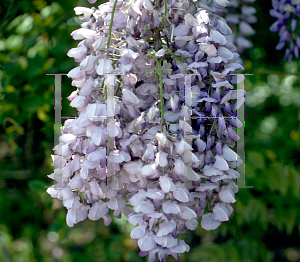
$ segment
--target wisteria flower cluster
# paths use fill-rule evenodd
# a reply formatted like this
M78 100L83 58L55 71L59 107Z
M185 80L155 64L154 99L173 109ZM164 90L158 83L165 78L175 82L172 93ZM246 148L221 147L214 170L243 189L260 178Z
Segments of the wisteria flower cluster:
M246 49L253 48L253 44L248 38L247 40L248 36L254 35L255 31L250 24L253 24L257 22L257 19L255 15L256 11L255 7L250 5L256 1L254 0L231 0L229 5L226 7L225 12L226 13L221 15L225 18L233 33L228 38L231 42L235 44L237 48L237 52L240 54Z
M272 0L273 9L269 11L271 16L277 19L271 26L270 29L273 32L279 32L280 40L276 47L277 50L281 50L286 47L285 55L283 60L291 62L294 57L298 59L299 58L300 38L300 0Z
M149 255L148 261L166 261L170 254L177 260L179 253L188 252L190 248L183 240L178 239L178 233L196 229L200 217L202 227L207 230L214 230L224 221L228 221L233 209L229 203L234 203L238 187L232 180L240 177L234 168L243 162L232 149L239 138L234 129L243 126L236 111L244 102L244 91L234 89L237 79L235 73L244 68L236 62L239 57L234 44L228 40L232 31L223 18L217 15L216 11L226 7L230 2L222 0L189 2L173 0L156 1L146 0L113 0L94 8L76 7L74 12L82 18L82 26L72 33L73 38L81 41L76 48L72 48L67 54L81 64L67 74L73 79L72 85L78 88L68 98L71 106L78 110L78 118L67 120L61 130L60 144L56 145L53 159L54 173L48 176L62 184L50 187L47 191L51 196L60 199L68 210L66 221L70 227L84 219L97 220L103 218L105 226L113 221L108 210L113 210L114 217L120 218L122 213L127 217L130 224L137 225L130 235L132 239L137 239L141 257ZM191 90L191 103L186 103L187 85Z

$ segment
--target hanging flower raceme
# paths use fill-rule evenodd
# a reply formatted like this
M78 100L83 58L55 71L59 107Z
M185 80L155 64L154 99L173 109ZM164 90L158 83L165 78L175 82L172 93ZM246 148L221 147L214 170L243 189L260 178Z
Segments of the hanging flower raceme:
M280 1L276 0L272 0L273 9L269 11L271 16L277 19L271 26L270 29L273 32L279 32L280 39L278 44L276 47L277 50L281 50L286 47L285 55L283 60L291 62L294 57L298 59L299 58L300 38L299 32L300 28L300 0L282 0Z
M229 203L234 203L238 187L232 180L240 176L234 169L242 162L232 148L239 139L234 129L243 126L236 111L244 102L244 93L233 89L238 80L233 74L244 68L237 62L239 56L233 43L228 40L231 30L226 21L215 13L228 5L229 1L216 0L207 5L206 1L191 3L165 0L160 7L150 0L138 1L111 1L91 9L76 7L75 12L82 16L82 27L72 33L73 38L81 41L76 48L72 48L67 54L81 64L68 73L73 80L71 84L77 88L68 98L78 111L78 118L65 121L59 143L55 148L53 159L54 173L49 176L60 184L46 190L51 196L61 199L68 210L67 223L71 227L87 218L94 221L103 218L105 225L109 225L112 220L108 210L113 210L114 217L120 218L122 213L128 218L128 222L136 227L130 234L131 238L137 239L141 256L149 255L149 261L166 261L169 254L178 260L178 253L189 252L189 246L182 240L178 239L178 234L197 229L199 217L202 227L207 230L215 229L228 220L233 211ZM187 93L187 84L190 85L191 92Z

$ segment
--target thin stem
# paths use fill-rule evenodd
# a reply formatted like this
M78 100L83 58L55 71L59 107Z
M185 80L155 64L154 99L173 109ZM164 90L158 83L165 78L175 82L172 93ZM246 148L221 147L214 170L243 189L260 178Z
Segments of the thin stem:
M208 196L207 197L207 205L210 212L211 210L211 209L209 201L210 200Z
M169 40L168 42L168 38L165 34L165 38L167 45L167 46L170 50Z
M114 3L111 15L111 18L109 28L109 32L107 44L107 48L106 53L107 51L107 56L109 56L109 50L111 38L113 21L115 9L116 9L116 5L118 1L119 0L115 0Z
M209 72L209 76L211 91L211 98L213 96L213 92L212 81L211 75ZM210 64L209 62L208 65L208 69L210 65Z
M167 2L168 1L164 0L164 8L165 6L164 14L162 20L161 25L159 29L160 32L162 30L165 23L166 18L167 14Z
M195 2L193 2L196 12L198 8Z
M214 126L215 126L216 121L217 122L216 119L212 125L211 130L210 128L210 133L209 133L210 135L212 131Z
M101 91L103 89L105 78L102 82L100 89Z
M117 96L119 89L119 88L121 84L121 82L118 82L117 88L115 92L115 96Z
M163 99L163 85L162 72L161 61L159 60L157 64L158 68L159 81L160 87L159 91L160 105L161 122L162 126L164 122L164 117L163 104L164 100Z

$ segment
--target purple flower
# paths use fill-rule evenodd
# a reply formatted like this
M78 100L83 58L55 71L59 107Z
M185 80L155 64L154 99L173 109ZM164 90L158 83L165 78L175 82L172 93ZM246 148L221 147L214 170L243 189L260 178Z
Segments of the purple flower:
M75 12L82 16L82 26L72 33L73 38L82 42L67 53L81 64L69 72L68 76L73 79L72 83L77 89L68 98L71 106L77 108L78 116L75 120L67 120L63 126L59 145L55 146L53 159L54 173L48 176L57 181L62 180L63 189L49 188L46 192L64 201L63 205L68 209L67 224L71 226L87 218L91 220L103 219L105 225L109 225L112 219L108 212L112 209L115 217L120 218L122 213L127 217L129 223L137 227L131 231L130 237L138 240L141 256L149 255L149 261L166 261L170 254L178 260L178 253L188 252L190 248L177 234L198 228L198 219L202 217L201 226L207 230L213 230L230 217L232 209L228 203L234 203L237 190L230 181L239 176L232 168L241 163L239 156L228 146L239 139L233 128L242 127L239 120L225 120L228 116L235 116L234 111L244 103L244 93L234 90L235 79L231 74L243 69L238 60L239 56L230 38L232 31L230 27L216 12L224 9L230 2L226 0L213 0L205 9L199 1L195 3L197 8L190 12L188 1L167 1L168 7L166 18L163 11L165 7L151 0L117 2L111 0L94 9L75 7ZM255 13L254 9L244 5L241 12L248 18L240 23L240 34L252 34L254 30L246 23L251 23L251 15ZM187 81L191 84L191 98L187 97ZM187 79L182 75L191 72L197 75ZM161 37L160 41L146 41L153 37ZM207 203L212 211L204 213ZM290 36L283 32L283 39ZM113 73L120 75L114 78Z
M296 40L300 37L295 33L298 24L299 27L300 17L300 6L299 1L289 0L283 0L279 1L272 1L273 9L269 11L271 16L277 19L270 27L270 31L275 32L279 32L280 40L276 47L276 50L282 50L285 46L286 48L285 54L284 58L284 62L285 61L291 62L294 56L297 60L299 57L300 40Z

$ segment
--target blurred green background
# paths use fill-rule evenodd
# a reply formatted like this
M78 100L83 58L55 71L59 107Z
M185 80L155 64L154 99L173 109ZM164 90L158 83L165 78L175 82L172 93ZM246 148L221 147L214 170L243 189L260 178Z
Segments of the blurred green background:
M46 186L52 185L52 180L46 176L53 172L51 157L54 140L53 130L54 116L54 77L44 75L48 73L67 73L78 64L66 55L69 49L77 46L78 42L71 38L70 33L79 27L80 23L73 10L75 6L92 6L85 1L76 1L66 0L57 2L40 0L28 1L24 0L14 1L2 0L0 4L0 146L0 261L27 262L84 261L147 261L146 257L140 259L136 240L131 240L129 234L132 228L124 219L114 219L110 227L104 227L102 219L96 222L90 221L81 222L70 229L65 222L66 210L57 199L52 199L46 192ZM258 22L254 27L257 34L251 38L255 46L243 54L246 71L255 75L246 77L246 114L245 137L246 161L246 185L255 187L252 189L241 189L236 196L233 215L229 222L224 222L216 231L205 231L200 226L194 231L181 236L191 247L190 252L179 255L179 261L231 262L300 261L300 125L300 92L299 83L300 61L295 61L290 64L282 62L284 51L278 53L275 49L278 39L277 34L269 32L269 27L274 21L267 12L271 9L271 1L256 3ZM66 98L74 89L69 78L63 75L63 106L62 115L75 115L76 111L69 106L69 102ZM175 261L172 257L167 261Z

